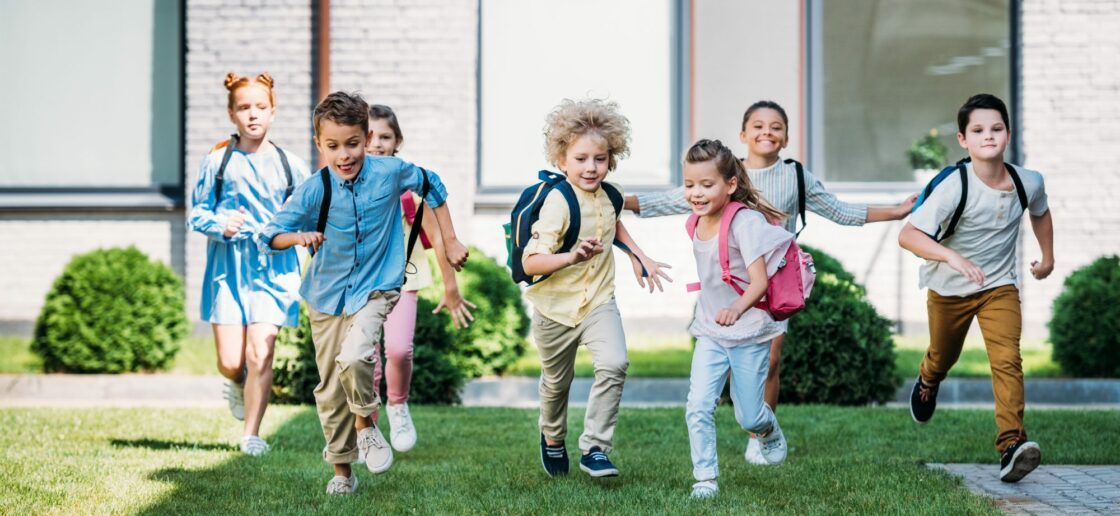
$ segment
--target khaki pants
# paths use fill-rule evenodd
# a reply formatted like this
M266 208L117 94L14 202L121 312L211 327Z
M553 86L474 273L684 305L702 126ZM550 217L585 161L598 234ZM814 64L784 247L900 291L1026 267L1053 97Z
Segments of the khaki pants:
M575 327L565 326L534 312L533 335L541 361L541 375L539 389L541 411L539 423L541 431L547 438L561 442L566 438L568 401L578 345L586 345L592 356L595 378L588 401L583 432L579 440L580 450L585 454L592 446L599 446L605 452L611 452L619 405L628 366L625 339L620 315L613 299L591 311L587 318Z
M316 360L320 381L314 391L317 410L327 445L323 458L330 464L346 464L354 462L359 454L356 445L357 432L354 428L355 415L365 418L379 409L380 401L374 380L374 373L379 360L377 345L381 339L382 326L399 297L396 291L382 292L374 291L366 303L356 314L335 316L322 313L308 307L313 340L316 350Z
M1021 321L1021 306L1018 289L1013 285L1006 285L963 297L942 296L930 290L927 303L930 332L930 345L919 367L922 381L930 385L940 383L958 359L968 330L974 317L978 319L990 363L998 434L995 446L1001 453L1018 440L1027 438L1023 423L1025 401L1020 349Z

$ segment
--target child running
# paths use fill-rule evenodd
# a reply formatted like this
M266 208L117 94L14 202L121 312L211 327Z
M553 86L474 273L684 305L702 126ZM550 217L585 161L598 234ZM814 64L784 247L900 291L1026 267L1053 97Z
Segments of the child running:
M784 219L785 230L796 235L796 215L800 212L804 223L804 209L813 212L839 224L852 226L873 222L898 220L907 216L916 198L915 194L896 206L878 207L841 201L824 186L809 170L802 168L804 181L803 208L798 183L798 164L792 160L781 160L780 153L789 143L789 121L785 110L775 102L763 100L750 105L743 115L739 139L747 148L747 156L742 163L752 184L760 191L762 197L782 212L793 215ZM694 211L686 200L684 186L667 191L626 197L626 208L638 213L642 218L689 213ZM779 399L781 347L788 322L782 320L783 332L775 337L770 348L769 371L766 381L765 395L766 403L776 411ZM745 461L757 465L770 465L761 454L758 441L752 435L745 452Z
M445 254L440 231L432 210L426 203L422 208L426 214L421 219L423 245L416 245L406 263L406 278L399 300L385 321L383 342L385 355L384 374L388 403L386 407L390 424L390 442L394 450L405 453L416 445L417 437L408 406L413 363L413 343L417 314L417 291L432 285L432 278L425 248L428 243L434 248L444 287L444 294L433 313L447 309L456 328L465 328L474 319L469 309L476 307L460 295L454 269ZM404 141L398 118L390 107L382 105L371 105L369 109L370 139L365 152L375 156L396 156ZM403 234L409 236L418 208L417 195L411 191L401 195ZM376 389L380 389L382 370L379 363L374 375ZM374 425L378 422L379 410L370 415Z
M1020 222L1024 213L1028 213L1042 257L1031 264L1030 272L1038 280L1046 278L1054 268L1053 225L1041 173L1004 163L1004 153L1010 139L1011 130L1007 108L1001 99L989 94L973 95L958 111L958 143L967 150L971 162L960 166L965 172L951 174L932 190L927 187L922 201L898 237L901 246L926 260L920 270L920 287L928 287L929 346L922 361L910 400L912 418L919 424L926 424L934 414L939 386L957 360L973 318L978 319L990 362L998 432L994 446L1001 455L1000 480L1015 483L1039 466L1042 454L1037 443L1028 440L1024 424L1025 397L1020 344L1022 321L1017 263Z
M786 216L767 202L754 187L740 161L719 140L700 140L687 151L684 164L684 195L697 219L692 242L701 286L699 302L689 332L696 338L686 410L695 483L692 488L692 497L705 498L717 495L719 472L716 447L715 409L729 372L735 413L741 428L757 434L761 457L769 464L780 464L786 457L786 442L775 415L763 398L772 340L786 331L785 325L774 321L766 311L754 307L766 293L769 279L777 270L794 236L769 221L781 222ZM720 261L720 246L727 246L731 275L748 280L745 291L740 295L724 281ZM721 221L726 206L733 201L743 204L746 208L732 213L726 242L720 242Z
M583 431L578 444L581 451L580 468L592 477L619 476L619 470L609 459L628 362L621 317L614 298L614 259L607 249L616 239L626 245L648 271L650 289L661 288L661 278L669 278L660 268L667 266L645 257L616 215L615 207L601 185L606 177L629 152L629 122L619 111L617 103L591 99L577 101L565 100L547 116L544 132L546 157L564 173L577 198L580 220L579 240L571 251L559 253L570 221L569 207L559 189L553 189L543 201L537 221L531 226L531 237L523 250L523 272L533 276L552 275L528 288L525 295L534 307L532 334L541 359L540 398L541 412L539 421L541 461L548 476L568 474L569 460L565 444L569 390L573 377L577 348L584 344L591 353L595 377L588 400ZM644 285L640 267L636 272L640 286Z
M327 446L323 458L334 467L334 477L327 483L327 494L352 494L359 484L350 465L361 456L370 472L383 473L392 465L392 450L370 417L381 407L374 380L379 359L377 347L384 322L398 300L404 279L406 250L401 226L400 195L407 191L427 192L423 199L432 205L449 263L459 269L467 258L467 249L458 241L445 201L448 193L437 175L398 158L365 155L369 139L368 104L357 94L333 92L318 104L313 113L315 143L328 166L294 192L291 199L256 238L261 251L278 252L300 244L316 251L299 292L308 304L320 381L315 390L316 405Z
M308 175L307 165L298 157L275 146L267 139L276 111L272 77L266 72L254 78L238 76L231 72L225 78L228 100L227 110L237 132L229 141L219 144L202 160L198 181L193 191L188 224L191 229L207 236L207 256L201 295L201 317L212 325L217 350L218 370L227 379L225 394L234 417L245 422L240 447L242 452L254 456L266 453L270 446L258 435L271 390L274 345L280 326L297 326L299 316L299 264L295 249L270 256L260 253L250 237L261 229L280 209L291 193Z

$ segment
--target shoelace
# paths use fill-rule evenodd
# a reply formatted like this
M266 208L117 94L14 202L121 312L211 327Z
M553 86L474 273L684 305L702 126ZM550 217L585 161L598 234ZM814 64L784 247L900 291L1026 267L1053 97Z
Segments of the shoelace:
M394 433L401 433L411 429L411 419L407 406L403 406L398 409L393 409L396 413L394 419L395 419L394 423L399 423L393 427Z
M919 396L920 400L924 403L929 403L934 395L936 394L937 388L936 386L932 387L926 386L923 382L919 388Z
M601 452L593 452L590 454L590 458L596 461L608 461L607 456L605 453Z
M348 491L350 488L350 483L349 479L341 478L332 478L328 484L328 491L331 492Z
M245 452L252 455L257 455L269 450L269 445L263 440L258 437L244 440L245 446Z
M367 433L360 437L360 443L365 445L367 448L371 446L380 449L385 447L376 436L376 431Z
M545 449L546 455L551 458L560 458L566 456L566 451L565 447L556 447L546 446Z
M234 384L227 382L224 389L223 393L225 399L238 402L243 401L244 397L243 391L236 388Z

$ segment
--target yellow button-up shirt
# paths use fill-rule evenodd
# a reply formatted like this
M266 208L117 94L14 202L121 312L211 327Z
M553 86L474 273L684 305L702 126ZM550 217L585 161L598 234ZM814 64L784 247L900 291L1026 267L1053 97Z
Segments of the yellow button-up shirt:
M581 217L579 241L596 238L602 242L604 251L587 261L565 267L554 273L546 280L527 288L526 297L540 314L564 326L574 327L584 320L591 311L613 299L615 270L611 247L615 237L617 217L609 198L602 187L592 194L573 186L579 204ZM533 224L531 237L524 250L523 259L536 254L553 254L559 249L569 225L570 216L568 206L561 192L555 190L549 193L541 207L538 220Z

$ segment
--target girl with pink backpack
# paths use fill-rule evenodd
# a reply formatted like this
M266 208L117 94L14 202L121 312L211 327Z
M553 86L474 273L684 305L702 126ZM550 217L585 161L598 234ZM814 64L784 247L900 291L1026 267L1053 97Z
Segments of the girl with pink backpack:
M736 419L744 430L757 434L762 456L769 464L779 464L786 459L786 442L773 410L764 402L764 383L768 373L771 339L786 332L781 320L803 307L814 278L811 259L797 248L793 234L778 226L787 216L764 200L751 182L741 162L719 140L700 140L687 151L684 164L685 198L693 211L686 226L694 249L700 281L688 290L700 290L700 299L689 332L696 338L686 410L686 416L695 481L691 496L698 498L714 497L719 491L714 412L729 372Z

